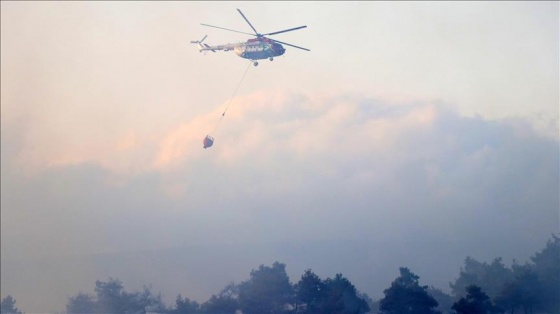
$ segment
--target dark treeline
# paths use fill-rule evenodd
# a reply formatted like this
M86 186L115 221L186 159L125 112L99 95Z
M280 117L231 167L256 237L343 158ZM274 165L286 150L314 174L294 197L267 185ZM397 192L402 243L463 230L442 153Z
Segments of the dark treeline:
M218 294L212 295L209 300L201 304L188 298L178 295L174 306L168 307L162 302L161 295L154 295L146 286L142 292L126 292L121 282L117 279L110 278L107 282L97 281L95 289L96 297L81 293L69 299L66 309L68 313L226 313L234 313L238 312L259 314L266 313L365 313L369 311L368 304L348 279L339 274L333 278L321 279L309 269L305 272L298 283L291 284L283 263L275 262L271 267L262 265L250 272L250 279L237 284L231 283L225 286Z
M230 283L202 304L178 294L174 305L168 307L162 300L161 294L154 294L147 286L141 291L126 291L121 280L110 278L106 281L95 281L95 296L81 292L69 298L66 307L66 313L224 313L260 314L265 313L342 313L346 314L373 313L401 314L426 313L457 313L461 314L506 313L560 313L560 238L553 235L544 248L533 256L524 265L513 261L511 267L506 267L500 258L494 259L490 264L467 257L457 279L450 284L451 295L433 287L421 286L417 275L407 268L401 266L399 275L384 292L382 299L374 301L367 295L358 291L348 279L337 273L333 278L322 279L310 269L306 270L297 283L290 283L285 264L276 262L271 266L262 265L250 272L250 278L238 284ZM15 299L8 295L1 303L1 313L22 313L15 306Z

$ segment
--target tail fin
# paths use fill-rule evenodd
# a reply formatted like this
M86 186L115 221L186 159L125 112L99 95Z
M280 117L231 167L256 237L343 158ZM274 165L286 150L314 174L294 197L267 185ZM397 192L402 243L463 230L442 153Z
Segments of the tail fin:
M191 41L191 43L199 45L198 46L198 48L201 53L204 48L205 48L202 43L207 37L207 35L205 35L201 40ZM206 46L207 46L209 45L203 44Z

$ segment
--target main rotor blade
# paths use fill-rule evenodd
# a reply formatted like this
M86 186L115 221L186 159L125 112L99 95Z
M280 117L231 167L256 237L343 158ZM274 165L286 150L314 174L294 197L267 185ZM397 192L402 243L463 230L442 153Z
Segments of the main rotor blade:
M252 34L248 33L235 30L215 26L201 23L201 25L211 27L220 29L230 31L244 34L254 36L254 34Z
M270 33L266 34L263 34L263 36L273 35L282 33L291 31L300 29L308 27L306 26L299 26L301 27L297 27L293 28L280 31Z
M246 21L258 37L260 37L260 35L252 25L241 11L240 9L237 9L238 11Z
M286 45L300 49L308 51L310 51L309 49L294 45L284 42L283 42L276 40L268 38L269 39L272 41L282 44Z

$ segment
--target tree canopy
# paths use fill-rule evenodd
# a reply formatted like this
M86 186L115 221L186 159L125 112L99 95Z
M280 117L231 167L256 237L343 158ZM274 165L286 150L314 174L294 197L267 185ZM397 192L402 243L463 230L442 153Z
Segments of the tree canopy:
M413 273L407 268L402 267L399 268L400 274L392 283L390 288L384 290L385 297L380 300L380 309L382 313L394 314L439 313L436 309L438 306L438 302L431 296L427 292L428 287L419 285L419 277Z
M465 292L469 293L467 287L474 286L478 287L498 306L509 312L514 312L518 309L528 313L533 312L560 313L560 238L552 234L552 238L548 240L545 247L530 258L530 262L521 265L514 261L511 268L507 268L499 257L489 264L479 262L470 257L466 258L464 267L461 269L459 277L450 285L453 295L457 298L465 297Z
M322 280L309 269L305 271L300 280L295 286L296 296L296 313L314 314L315 313L333 313L356 314L366 313L371 309L365 299L360 297L356 289L349 280L340 274L336 274L334 278L329 278Z
M452 309L456 311L459 314L484 314L503 313L502 309L494 305L487 294L483 292L481 288L475 285L471 285L466 288L467 292L466 296L462 298L452 306Z
M143 313L148 309L152 309L158 311L164 311L166 310L160 295L154 295L149 288L145 287L143 291L127 292L124 288L123 283L117 279L109 278L107 282L96 280L95 287L96 297L81 292L74 296L69 298L66 309L67 313L106 313Z
M149 289L145 288L143 292L129 292L125 290L120 280L110 278L107 282L97 281L95 289L96 296L81 293L69 298L66 309L68 314L75 313L145 313L149 311L172 314L208 313L215 314L233 314L239 311L245 314L256 313L260 314L271 313L299 313L316 314L323 313L362 314L369 311L369 307L366 301L361 297L352 283L340 274L336 274L334 278L321 279L310 270L306 271L298 283L292 285L286 272L286 264L276 262L271 266L260 265L257 269L251 271L249 279L238 284L230 283L219 293L211 296L208 301L201 304L188 298L178 295L173 307L168 308L162 303L160 295L153 295Z
M2 300L0 304L0 313L3 314L22 314L22 312L15 306L16 300L10 295L9 295L2 299Z
M377 301L358 291L348 278L339 273L331 278L322 279L309 268L305 271L298 282L291 283L284 263L276 262L269 266L262 265L251 271L247 280L237 284L232 282L201 304L186 297L178 295L173 306L167 308L160 295L153 294L147 286L141 291L127 291L120 280L111 278L107 281L95 281L94 294L79 293L67 299L66 313L142 313L151 312L175 314L182 313L244 314L257 313L284 313L307 314L325 313L360 314L370 311L389 314L426 313L447 313L452 309L457 313L516 313L520 311L527 313L560 313L560 239L553 235L544 248L531 257L530 261L524 264L513 263L508 269L499 257L490 263L480 262L471 257L467 257L457 279L451 284L452 296L434 287L421 286L417 275L405 267L399 268L399 275L384 292L384 297ZM1 313L22 314L15 306L15 299L8 296L2 300Z
M285 269L285 264L276 262L270 267L260 265L258 269L251 272L249 281L242 282L239 286L239 296L238 294L239 307L243 313L247 314L282 313L288 312L293 301L293 289Z

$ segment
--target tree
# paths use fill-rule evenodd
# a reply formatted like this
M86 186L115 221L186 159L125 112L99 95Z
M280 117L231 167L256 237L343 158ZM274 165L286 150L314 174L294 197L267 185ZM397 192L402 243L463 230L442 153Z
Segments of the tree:
M499 313L503 313L503 310L493 305L488 295L481 290L481 288L475 285L471 285L466 288L467 292L466 296L462 298L452 306L452 309L456 311L459 314L484 314Z
M452 306L454 302L454 301L452 296L444 292L443 291L432 286L430 286L427 290L428 294L434 298L438 303L438 305L437 310L442 313L451 313L452 311Z
M242 282L239 286L239 292L238 299L240 308L244 314L259 313L257 314L272 313L283 313L288 312L293 303L293 289L285 269L285 264L276 262L270 267L260 265L258 269L251 271L251 277L248 281Z
M123 313L128 310L129 305L127 296L124 290L122 282L117 279L109 278L108 282L103 282L99 280L96 281L95 286L96 284L95 291L97 295L97 310L102 313Z
M201 307L203 313L228 314L234 314L239 307L239 303L237 300L239 293L239 287L235 283L231 282L223 288L218 295L213 294L208 301L204 302Z
M0 304L0 313L3 314L22 314L22 312L16 307L15 306L16 300L10 295L9 295L2 299L2 300Z
M70 297L66 307L68 313L101 313L105 314L112 313L142 313L148 311L165 312L167 310L162 300L161 294L154 295L149 287L144 287L141 292L126 292L121 281L117 279L110 278L107 282L97 280L95 289L96 298L84 293L79 292L76 296Z
M227 314L232 314L236 313L237 309L239 308L239 304L237 299L239 290L237 285L232 282L222 289L218 295L212 295L210 299L206 302L202 304L201 309L202 313Z
M94 297L90 295L85 293L79 292L76 296L70 297L66 306L66 312L69 314L94 313L96 312L96 303Z
M234 299L224 298L216 295L212 295L212 297L206 302L202 304L201 309L201 313L228 314L233 314L237 312L238 306L238 302Z
M364 299L358 297L357 292L355 288L348 279L344 277L340 274L336 274L334 279L327 278L325 281L325 285L327 294L326 305L323 313L359 314L368 312L370 309L367 303Z
M380 300L380 309L382 313L395 314L439 313L435 308L438 306L438 302L431 296L427 292L427 286L420 286L418 282L419 277L406 268L399 268L400 274L392 283L390 288L384 290L385 297Z
M514 263L512 266L512 270L515 278L513 282L505 284L500 295L495 299L497 304L513 313L518 307L523 309L525 313L530 313L542 303L542 296L545 292L541 283L534 269L533 265L528 264L522 265L518 265Z
M140 309L140 311L163 312L168 311L162 299L161 292L156 295L153 294L150 287L144 286L142 292L138 292L130 293L129 296L131 296L132 304L135 304L134 308Z
M117 279L109 278L108 282L96 281L95 291L97 294L97 311L101 313L133 313L144 312L148 308L155 310L164 310L165 308L160 295L154 296L149 287L144 287L143 292L126 292L121 281Z
M538 277L542 285L542 299L541 310L548 313L560 313L560 238L553 234L552 239L548 240L545 248L541 251L536 253L531 259L534 264L534 270Z
M334 279L328 278L323 281L315 274L310 270L306 270L298 283L294 286L296 298L296 313L310 314L321 313L333 313L356 314L365 313L369 311L370 307L364 298L359 296L358 292L348 279L337 273Z
M221 296L212 295L212 297L206 302L202 304L201 309L201 313L210 313L229 314L233 314L237 312L238 307L238 303L236 300L224 298L220 297Z
M323 304L327 294L326 287L323 281L314 273L309 269L304 272L298 284L297 282L294 287L296 298L296 313L318 313L322 312Z
M171 313L184 314L188 314L201 313L200 306L197 301L192 301L188 298L183 299L181 295L179 294L176 299L176 305L174 310L168 311Z
M378 311L378 307L376 306L376 302L366 293L357 292L357 297L365 301L367 305L369 310L368 309L367 313L375 313Z
M513 281L514 277L512 271L504 266L501 258L495 258L491 264L481 263L470 257L467 257L465 261L465 267L461 269L460 276L454 283L450 283L453 295L458 298L464 296L467 286L475 285L486 291L490 298L494 299L500 295L505 284Z

